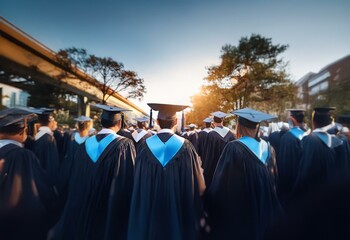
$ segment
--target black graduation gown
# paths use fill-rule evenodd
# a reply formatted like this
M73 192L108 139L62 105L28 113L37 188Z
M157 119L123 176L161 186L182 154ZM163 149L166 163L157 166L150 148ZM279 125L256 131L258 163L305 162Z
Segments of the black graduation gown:
M59 185L60 169L60 161L55 139L51 134L45 133L44 135L35 141L33 151L39 160L41 167L46 171L50 184L57 186Z
M209 188L214 174L217 163L223 150L227 143L231 141L236 139L235 135L230 131L223 137L218 133L214 130L210 131L212 132L209 132L205 141L205 149L202 160L203 167L204 171L204 175L205 181L207 188Z
M323 187L327 184L332 182L337 173L337 164L336 153L335 149L326 145L315 133L312 133L307 136L305 136L302 140L303 151L299 166L298 175L291 196L293 202L295 198L298 198L303 195L315 188Z
M279 153L280 147L281 139L283 136L288 130L287 129L283 129L280 131L276 131L272 133L268 136L267 141L270 142L271 145L274 149L276 154L277 162L278 162Z
M125 129L121 129L116 133L119 135L127 138L133 140L133 138L131 132Z
M30 151L13 144L8 144L0 148L0 240L11 239L46 239L47 232L50 226L50 215L57 200L57 197L52 187L47 184L47 180L44 172L41 168L35 155Z
M64 135L60 130L56 129L57 130L53 131L53 135L55 139L58 153L59 155L59 160L62 161L64 157L65 153L64 152Z
M267 230L273 223L279 214L281 209L277 197L269 169L275 167L269 165L274 163L271 153L267 159L268 167L252 153L245 145L238 141L233 141L228 143L223 152L218 163L211 185L207 192L206 205L212 229L212 239L248 239L252 240L259 239L263 239L264 235Z
M111 141L94 163L86 151L86 146L87 140L79 146L74 157L69 185L69 193L63 213L58 223L55 227L53 235L55 239L126 239L127 226L133 183L135 150L132 141L126 138L120 136ZM95 136L98 142L105 137L109 135L99 134Z
M171 160L164 167L153 154L145 142L141 147L140 152L136 159L136 165L134 186L130 211L128 238L130 240L181 239L195 240L198 236L199 226L199 219L201 212L201 203L199 189L199 185L204 186L204 181L198 156L189 141L185 140L181 148ZM163 142L167 141L172 134L167 133L157 134Z
M143 137L136 142L136 141L133 136L133 142L135 146L136 152L137 154L139 151L139 149L143 142L148 138L152 136L153 135L149 132L147 132ZM136 130L135 130L136 132L138 131Z
M206 149L205 146L205 141L208 134L208 132L204 130L203 130L198 133L198 149L197 151L198 155L202 158L204 150Z
M193 145L197 153L198 153L198 133L195 131L190 131L187 138Z
M68 192L68 185L71 175L74 157L75 154L80 145L74 138L76 133L80 134L76 132L73 132L68 140L68 137L64 143L65 147L65 156L61 164L60 173L60 182L59 186L61 203L64 205L67 198Z
M292 190L296 180L298 173L301 158L302 154L302 144L301 140L294 135L289 131L283 135L280 140L279 149L279 155L277 155L278 178L277 189L277 193L280 201L283 203L285 199L289 196Z

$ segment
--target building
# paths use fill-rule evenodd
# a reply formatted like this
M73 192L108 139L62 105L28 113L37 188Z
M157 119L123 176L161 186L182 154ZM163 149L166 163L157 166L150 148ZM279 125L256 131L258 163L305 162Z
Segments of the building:
M21 90L21 89L10 86L3 84L0 83L0 106L4 106L9 108L12 107L27 107L27 105L28 99L30 95L25 91Z
M319 100L323 100L325 97L324 93L331 89L331 88L339 85L343 86L350 85L350 55L348 55L334 62L329 64L323 68L317 73L310 72L305 75L296 82L296 84L298 87L298 96L302 101L301 107L306 109L310 109L315 101ZM341 89L349 92L348 96L350 96L350 88Z

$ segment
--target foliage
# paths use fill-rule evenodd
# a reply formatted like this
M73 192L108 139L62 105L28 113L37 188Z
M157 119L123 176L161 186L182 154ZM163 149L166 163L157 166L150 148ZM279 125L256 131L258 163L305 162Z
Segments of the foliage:
M140 101L143 97L143 94L146 93L146 88L144 84L144 80L138 76L136 72L128 70L125 70L123 64L114 60L109 57L100 57L90 54L84 49L74 47L61 50L58 52L57 59L66 70L65 74L74 73L74 69L78 68L88 75L97 80L102 84L98 86L102 93L102 98L101 100L103 104L107 102L108 98L115 93L126 93L126 98L138 98ZM66 77L65 75L60 77Z
M194 109L200 108L200 103L209 103L214 97L217 102L216 110L221 109L226 112L247 107L255 108L259 110L281 115L285 108L295 105L297 87L290 81L289 76L285 70L288 64L283 62L283 59L279 57L288 47L288 45L273 44L271 38L266 38L257 34L253 34L249 37L244 37L240 39L238 46L228 44L222 47L221 54L221 63L218 65L214 65L208 68L208 75L205 79L204 88L206 89L206 93L196 97L201 99L193 99L193 105ZM241 69L246 68L246 74L235 74L237 69ZM205 111L206 116L210 111Z

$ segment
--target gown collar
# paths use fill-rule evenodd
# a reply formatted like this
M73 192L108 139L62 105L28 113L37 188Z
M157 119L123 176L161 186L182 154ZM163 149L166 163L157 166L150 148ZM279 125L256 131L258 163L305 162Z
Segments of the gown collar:
M52 136L53 136L53 132L52 131L49 127L45 126L41 126L39 129L39 131L35 136L35 140L37 140L41 138L44 134L48 134Z
M2 139L4 140L0 140L0 148L1 148L9 144L13 144L23 148L23 144L22 144L19 142L14 140L6 139Z

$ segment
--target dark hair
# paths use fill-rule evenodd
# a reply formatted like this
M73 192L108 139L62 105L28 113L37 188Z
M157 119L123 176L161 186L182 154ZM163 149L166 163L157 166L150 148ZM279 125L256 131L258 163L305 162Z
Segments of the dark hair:
M121 119L117 120L111 120L101 119L101 123L102 127L106 128L110 128L116 126L120 121L121 123Z
M78 122L77 124L79 132L80 131L84 131L88 127L89 123L88 121L84 121L82 122Z
M211 122L206 122L205 125L206 128L210 128L211 126Z
M219 123L223 122L223 119L221 118L217 118L219 117L214 116L213 120L215 123Z
M303 113L294 113L290 115L297 121L297 122L301 124L302 123L304 122L305 114Z
M146 125L142 122L137 122L137 127L140 128L144 128L145 126Z
M158 121L160 128L164 129L165 128L170 129L174 127L176 122L176 120L174 119L168 119L166 120L162 119L158 119Z
M1 127L0 129L0 133L5 134L11 135L15 135L23 133L23 130L24 132L26 126L22 124L12 124L12 125L4 127Z
M314 112L313 117L313 121L315 128L320 128L328 125L331 124L332 120L330 113Z

